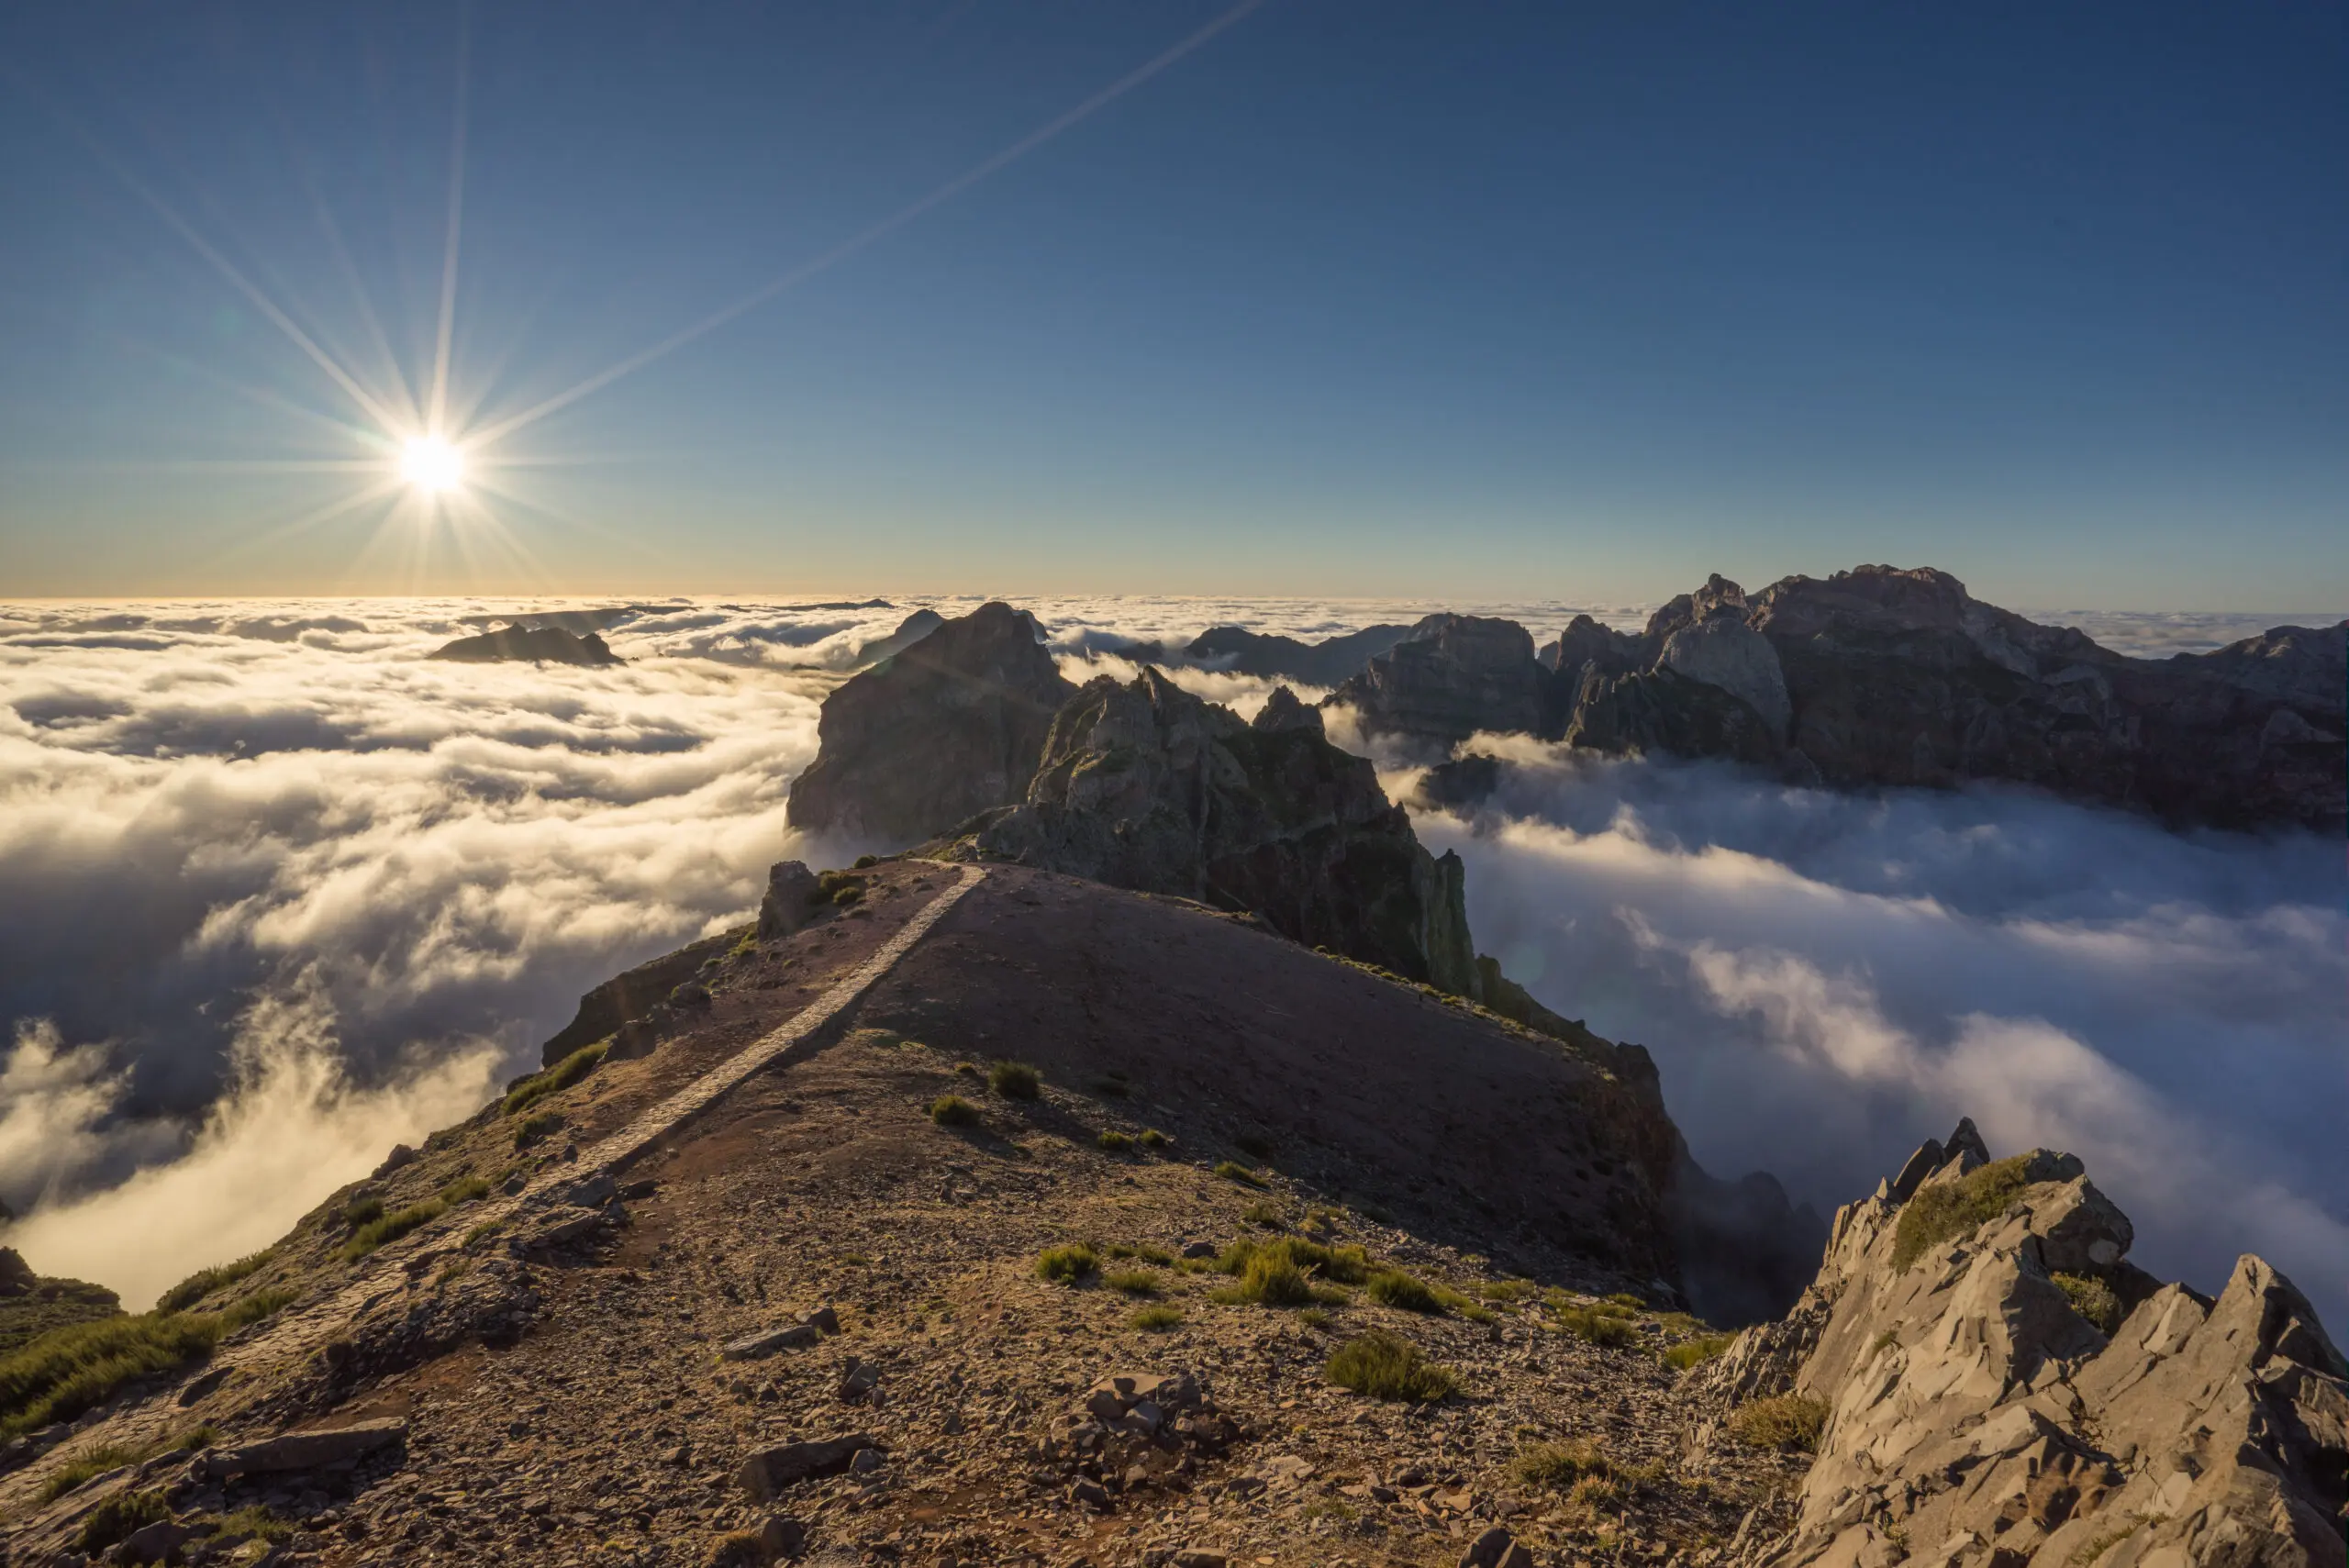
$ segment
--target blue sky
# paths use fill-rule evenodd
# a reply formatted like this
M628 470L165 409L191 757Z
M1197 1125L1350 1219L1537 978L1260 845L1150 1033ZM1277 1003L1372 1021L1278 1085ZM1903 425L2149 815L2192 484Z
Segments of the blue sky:
M803 284L480 453L521 500L432 511L409 497L295 528L364 477L285 466L358 458L365 417L157 208L158 202L372 386L387 385L360 298L411 381L429 375L438 314L461 36L470 61L453 386L512 413L641 350L923 197L1222 15L1222 6L939 3L838 6L398 6L12 7L0 28L0 591L21 595L504 590L621 594L936 590L1663 598L1717 569L1749 583L1872 561L1943 566L2014 605L2339 612L2348 607L2349 264L2349 12L2338 6L1398 5L1274 0L1085 120Z

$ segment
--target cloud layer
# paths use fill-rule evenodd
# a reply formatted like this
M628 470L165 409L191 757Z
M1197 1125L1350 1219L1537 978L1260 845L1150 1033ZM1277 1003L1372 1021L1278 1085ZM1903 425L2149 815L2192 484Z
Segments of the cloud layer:
M801 842L783 820L790 782L813 756L818 706L862 647L921 606L956 615L978 598L874 604L711 602L641 606L605 634L629 663L610 670L433 663L424 655L490 616L593 606L459 601L0 605L0 1196L27 1217L9 1236L41 1269L100 1279L140 1301L191 1269L259 1245L390 1147L468 1111L566 1019L579 993L625 966L747 917L773 860L839 863L863 846ZM1711 1163L1776 1167L1821 1201L1843 1199L1954 1107L1973 1109L1996 1139L2041 1136L1996 1124L1976 1083L1994 1061L2077 1062L2068 1086L2032 1096L2196 1147L2220 1180L2258 1177L2339 1209L2340 1170L2320 1157L2322 1096L2278 1085L2323 1084L2339 1104L2339 1036L2318 1026L2325 999L2342 995L2340 905L2301 848L2195 843L2062 808L1854 803L1790 795L1705 770L1544 768L1488 823L1424 825L1470 855L1476 930L1551 1002L1656 1047L1674 1106ZM1229 622L1312 639L1439 606L1335 601L1027 599L1073 677L1132 672L1118 651ZM2198 617L2104 622L2098 635L2150 651L2241 633ZM1518 617L1546 639L1580 609L1637 626L1645 607L1540 604L1451 606ZM1208 668L1177 669L1185 686L1252 713L1273 684ZM2239 1214L2172 1205L2194 1237L2250 1236Z

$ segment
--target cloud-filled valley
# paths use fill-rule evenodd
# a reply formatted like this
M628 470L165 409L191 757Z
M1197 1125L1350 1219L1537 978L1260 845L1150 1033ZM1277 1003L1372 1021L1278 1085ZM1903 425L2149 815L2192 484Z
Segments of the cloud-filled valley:
M790 782L815 754L818 706L863 645L925 604L952 616L977 600L877 604L701 603L643 606L604 633L627 663L609 669L431 662L424 655L510 605L450 600L0 606L0 1195L21 1216L9 1239L43 1272L101 1279L139 1305L191 1268L259 1246L390 1147L469 1112L566 1019L579 993L626 965L745 918L774 860L837 863L865 845L802 842L784 821ZM2266 1251L2334 1311L2349 1288L2349 1192L2337 1143L2349 948L2338 849L2306 839L2174 835L2140 821L2011 794L1856 797L1788 789L1725 769L1571 760L1523 740L1496 742L1521 764L1475 820L1422 817L1430 846L1463 851L1477 941L1553 1007L1655 1051L1670 1105L1701 1160L1728 1175L1764 1165L1822 1207L1854 1196L1920 1139L1971 1113L1996 1146L2068 1145L2139 1221L2141 1257L2210 1285L2237 1249ZM1120 651L1228 622L1312 639L1437 607L1290 601L1028 599L1073 674L1130 672ZM2132 652L2210 646L2257 628L2204 617L2105 617L2088 629ZM1452 606L1516 617L1546 639L1578 608L1635 626L1640 606ZM1197 668L1178 681L1250 712L1271 683Z

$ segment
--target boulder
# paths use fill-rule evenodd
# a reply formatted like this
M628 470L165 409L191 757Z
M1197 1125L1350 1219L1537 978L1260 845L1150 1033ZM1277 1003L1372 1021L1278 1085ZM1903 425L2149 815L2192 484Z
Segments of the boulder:
M1364 732L1395 736L1447 749L1480 731L1533 733L1542 727L1548 675L1536 659L1531 634L1514 621L1441 613L1419 622L1408 636L1340 686L1328 701L1354 709Z
M801 830L899 848L947 831L984 812L1017 803L1024 796L1055 712L1073 692L1029 615L992 602L965 617L946 621L915 643L848 680L825 700L818 721L818 756L793 784L787 806L788 821Z
M757 936L760 940L772 940L795 933L814 917L818 884L817 875L801 861L785 861L772 866L758 913Z
M2178 1284L2163 1285L2125 1262L2130 1224L2071 1157L2040 1150L2012 1161L1988 1162L1970 1122L1834 1218L1822 1266L1792 1313L1748 1331L1692 1379L1728 1407L1759 1396L1810 1399L1825 1416L1816 1458L1796 1494L1790 1528L1750 1532L1726 1559L1753 1568L1893 1561L1930 1546L1922 1560L1956 1564L2341 1564L2349 1473L2349 1372L2303 1296L2261 1260L2245 1256L2215 1302Z
M770 1502L788 1487L805 1480L847 1473L858 1453L877 1446L870 1435L859 1433L822 1440L793 1442L750 1453L738 1471L738 1479L754 1502Z
M727 1342L720 1348L721 1360L739 1361L763 1359L785 1350L804 1348L819 1342L822 1335L813 1324L804 1323L762 1330Z
M382 1418L335 1428L287 1433L260 1442L234 1447L214 1447L198 1456L206 1476L217 1480L244 1475L311 1470L355 1459L403 1441L408 1424L399 1418Z
M1534 1568L1534 1559L1529 1549L1515 1541L1510 1532L1503 1527L1493 1526L1481 1532L1459 1560L1459 1568Z
M1372 762L1341 750L1283 705L1270 702L1255 725L1178 688L1156 669L1146 667L1130 684L1105 676L1089 683L1056 715L1026 803L923 851L949 858L1009 860L1135 890L1179 895L1230 910L1253 912L1293 940L1331 949L1461 995L1473 995L1476 982L1457 855L1433 858L1417 841L1407 815L1385 797Z

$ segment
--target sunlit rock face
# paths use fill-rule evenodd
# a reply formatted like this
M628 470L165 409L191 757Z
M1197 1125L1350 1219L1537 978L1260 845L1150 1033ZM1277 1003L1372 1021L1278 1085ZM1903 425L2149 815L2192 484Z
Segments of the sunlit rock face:
M1871 1196L1838 1211L1819 1275L1787 1318L1748 1330L1698 1382L1720 1401L1720 1419L1698 1429L1699 1446L1737 1425L1734 1407L1763 1399L1806 1400L1820 1427L1816 1459L1789 1507L1742 1531L1728 1561L1781 1568L1827 1563L2339 1564L2345 1476L2349 1471L2349 1373L2306 1298L2262 1259L2246 1254L2216 1300L2158 1280L2125 1262L2134 1230L2073 1156L2042 1150L1994 1163L1968 1121L1945 1143L1930 1141Z
M1474 995L1477 980L1457 856L1436 860L1417 840L1405 812L1384 795L1372 763L1329 742L1317 715L1282 688L1251 723L1178 688L1153 668L1127 684L1104 676L1085 684L1056 717L1026 803L977 830L951 852L1046 867L1117 886L1180 895L1230 909L1252 911L1295 940L1330 948L1460 995Z
M977 814L1023 799L1055 712L1074 691L1040 639L1031 617L999 602L938 627L843 684L825 701L819 724L819 755L792 786L788 818L793 828L896 849L946 831Z

